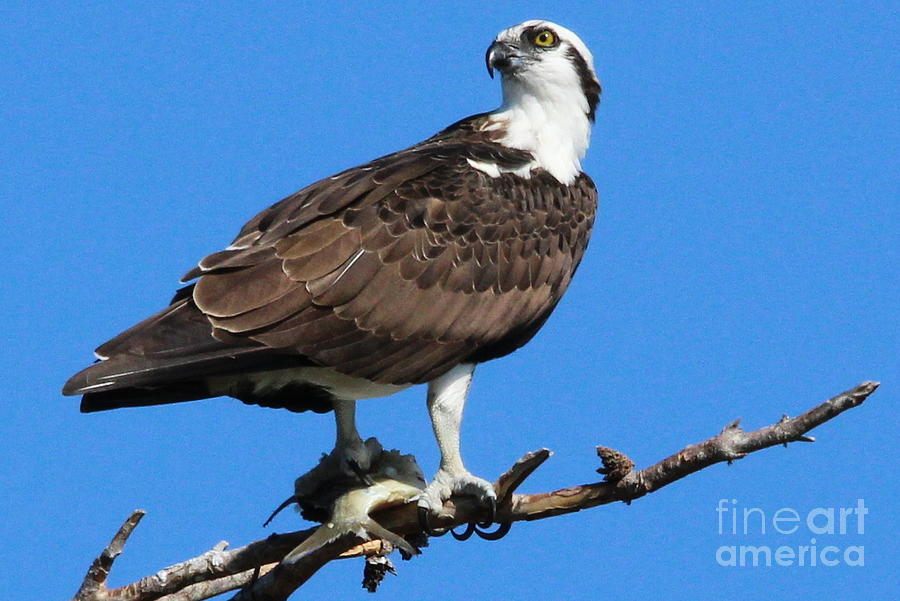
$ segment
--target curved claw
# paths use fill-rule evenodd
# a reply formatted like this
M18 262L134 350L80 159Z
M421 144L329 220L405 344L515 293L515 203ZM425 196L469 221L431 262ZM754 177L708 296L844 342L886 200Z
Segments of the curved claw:
M358 462L354 459L347 459L348 466L365 486L370 487L375 484L373 479L366 473L362 469Z
M490 498L488 508L488 519L480 522L471 522L467 523L465 528L462 532L458 532L454 529L450 529L450 533L456 540L463 541L468 540L474 533L483 539L492 541L502 539L511 529L511 523L498 523L496 529L492 531L485 530L495 524L496 512L496 501Z
M497 502L495 498L492 497L488 499L488 515L487 519L483 521L477 522L477 526L483 528L487 528L494 524L495 522L497 506Z
M419 506L417 509L418 522L420 527L428 536L435 537L443 536L450 529L444 528L433 528L430 523L429 510L428 508Z
M476 530L476 524L471 522L466 524L465 529L459 534L455 529L451 529L450 532L454 539L460 541L464 541L469 539Z
M503 523L499 523L497 529L493 531L480 530L478 526L473 526L474 533L479 537L485 540L494 541L503 538L511 529L511 522L507 522Z

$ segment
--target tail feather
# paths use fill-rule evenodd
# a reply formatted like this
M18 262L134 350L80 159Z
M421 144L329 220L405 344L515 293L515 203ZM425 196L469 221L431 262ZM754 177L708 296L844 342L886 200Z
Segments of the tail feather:
M71 377L61 390L64 395L82 395L81 412L90 412L125 407L144 406L197 400L222 394L209 387L209 378L307 365L309 361L301 356L283 353L250 340L224 342L214 338L212 326L195 305L189 294L177 296L172 305L132 327L98 348L96 353L100 360Z
M227 348L216 351L193 355L162 357L155 355L146 356L132 355L115 356L101 360L72 376L65 384L62 391L64 395L75 395L135 387L159 387L171 383L236 372L302 365L301 357L278 354L264 347L246 347L242 348Z
M128 388L88 393L83 395L80 407L81 413L88 413L128 407L140 407L200 400L212 396L208 387L203 381L188 381L164 388Z

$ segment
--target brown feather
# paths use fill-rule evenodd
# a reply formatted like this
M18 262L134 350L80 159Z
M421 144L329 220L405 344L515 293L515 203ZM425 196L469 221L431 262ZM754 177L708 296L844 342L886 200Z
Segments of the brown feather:
M357 254L360 244L358 230L347 230L343 235L337 238L329 245L310 253L283 261L283 270L292 280L300 282L315 280L333 272Z
M309 256L331 247L340 239L347 236L351 231L340 219L321 219L310 224L298 232L277 241L274 246L278 257L284 259L294 259Z
M100 348L121 360L130 353L175 353L169 363L153 363L142 382L188 377L194 367L226 369L223 357L264 354L273 366L285 356L385 383L405 384L429 381L462 361L484 361L513 351L533 336L559 301L584 253L596 209L596 194L591 180L582 174L568 187L538 169L526 180L507 172L494 179L471 167L468 160L495 162L504 169L515 170L532 160L530 153L497 145L490 134L479 130L484 117L478 116L456 124L418 145L317 182L262 211L242 228L229 248L204 258L187 276L200 278L194 287L175 297L178 319L158 315ZM172 399L198 394L194 388L171 392Z
M350 260L335 271L336 277L330 276L307 282L307 287L313 295L315 302L321 306L336 307L347 303L358 295L383 267L383 264L376 253L364 252L360 250Z
M312 303L312 298L303 286L295 283L291 289L282 296L254 309L234 316L224 317L209 316L212 324L217 328L235 334L252 332L272 325L282 321L298 313Z
M194 289L193 298L200 310L211 316L218 317L234 316L262 306L290 292L296 285L283 271L281 261L269 260L260 264L231 271L215 272L204 275L197 283Z

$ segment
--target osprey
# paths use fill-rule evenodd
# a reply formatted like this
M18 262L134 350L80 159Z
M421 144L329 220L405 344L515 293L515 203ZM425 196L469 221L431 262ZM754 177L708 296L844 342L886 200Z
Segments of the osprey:
M463 408L476 364L509 354L529 341L546 321L567 288L587 246L597 205L596 186L580 169L601 91L590 51L574 32L548 21L532 20L501 31L486 52L487 69L502 74L503 104L496 110L465 118L416 145L314 183L264 210L242 228L230 246L206 257L181 280L195 282L177 291L169 306L97 348L99 361L70 378L62 393L82 396L81 411L86 412L231 396L246 403L295 411L336 412L337 442L329 457L342 470L366 468L380 446L360 438L354 423L356 400L387 396L415 384L428 384L427 404L441 454L440 469L418 500L420 512L437 512L452 494L471 494L490 507L496 498L491 484L467 471L460 456L459 435Z

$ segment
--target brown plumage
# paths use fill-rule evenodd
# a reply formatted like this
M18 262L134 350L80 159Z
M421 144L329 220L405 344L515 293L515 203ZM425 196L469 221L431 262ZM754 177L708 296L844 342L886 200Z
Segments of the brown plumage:
M299 379L265 391L253 386L250 374L319 366L378 383L402 385L428 382L463 361L482 362L508 354L529 340L547 319L565 291L587 245L596 207L596 190L584 173L568 186L538 168L528 180L507 172L494 177L472 167L469 159L515 170L534 159L530 153L501 146L479 128L485 116L477 115L455 124L421 144L324 179L271 206L246 224L228 249L207 256L183 278L197 282L178 293L170 306L98 348L101 361L74 376L64 387L64 394L83 394L82 411L182 401L228 393L247 402L299 410L328 410L329 390Z

